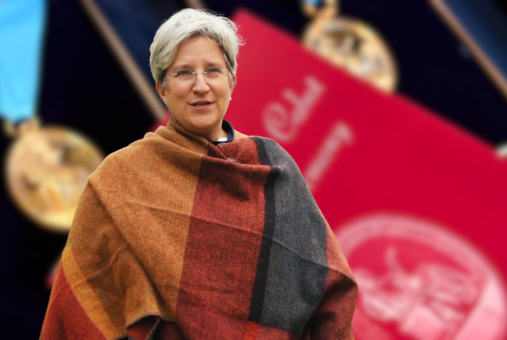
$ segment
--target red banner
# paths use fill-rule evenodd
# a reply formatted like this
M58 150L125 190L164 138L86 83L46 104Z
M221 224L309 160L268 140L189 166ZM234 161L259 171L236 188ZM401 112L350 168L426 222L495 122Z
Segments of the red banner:
M506 301L504 280L507 269L505 246L507 223L507 164L495 155L494 149L439 118L428 110L398 95L387 95L333 67L304 49L299 41L246 11L241 11L234 17L247 44L240 50L237 86L226 117L238 131L246 134L270 137L278 141L296 160L322 211L335 232L359 283L359 298L353 324L357 340L415 339L420 340L489 340L504 339L506 332Z

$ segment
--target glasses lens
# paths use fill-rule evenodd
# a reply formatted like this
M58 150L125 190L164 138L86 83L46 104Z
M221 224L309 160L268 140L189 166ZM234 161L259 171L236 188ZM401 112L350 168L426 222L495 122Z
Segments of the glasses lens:
M193 80L195 76L190 70L181 70L176 73L175 79L177 79L182 81L186 81Z
M216 68L210 68L205 71L206 78L209 79L215 79L221 76L222 75L222 71L220 69Z

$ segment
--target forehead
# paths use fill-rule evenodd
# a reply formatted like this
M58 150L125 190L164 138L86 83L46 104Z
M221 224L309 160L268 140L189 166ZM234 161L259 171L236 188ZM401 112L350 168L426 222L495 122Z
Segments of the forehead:
M171 67L175 67L186 64L191 65L197 65L200 63L221 63L225 65L225 59L222 50L216 42L204 36L199 36L186 39L180 45L177 55Z

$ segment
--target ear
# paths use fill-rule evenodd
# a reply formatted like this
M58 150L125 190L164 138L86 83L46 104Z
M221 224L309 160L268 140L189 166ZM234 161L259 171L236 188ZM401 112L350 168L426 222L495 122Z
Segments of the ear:
M233 75L232 79L232 83L230 85L231 91L231 95L237 83L237 75L235 75L237 74Z
M164 89L163 90L161 82L157 81L156 84L156 90L163 102L165 103L165 97L166 97Z

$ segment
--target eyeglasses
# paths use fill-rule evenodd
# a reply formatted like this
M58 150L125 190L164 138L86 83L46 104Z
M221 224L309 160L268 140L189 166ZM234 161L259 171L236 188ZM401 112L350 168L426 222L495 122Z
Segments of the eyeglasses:
M184 69L174 73L168 75L174 77L174 80L180 83L185 84L192 84L196 81L197 74L203 74L204 77L207 83L215 81L220 79L227 75L229 69L221 69L213 67L200 72L189 70Z

